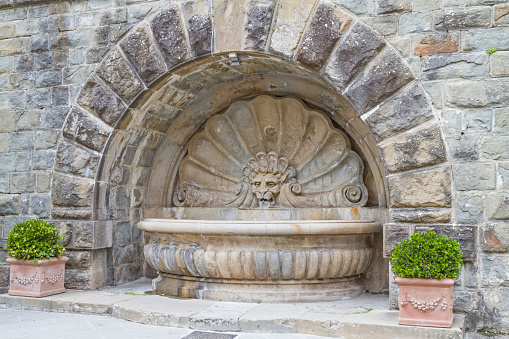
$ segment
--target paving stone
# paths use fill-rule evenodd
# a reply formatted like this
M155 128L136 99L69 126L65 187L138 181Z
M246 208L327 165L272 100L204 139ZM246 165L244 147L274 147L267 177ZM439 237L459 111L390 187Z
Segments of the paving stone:
M157 48L152 41L148 26L145 25L141 26L137 26L135 30L128 35L120 44L126 55L129 60L134 66L139 75L145 83L151 83L159 77L166 71L164 62L159 55Z
M31 193L35 192L35 182L36 176L32 173L15 173L10 175L10 193Z
M96 115L111 126L114 126L121 115L128 107L115 95L107 89L97 77L93 75L89 79L85 84L78 98L78 103L89 111Z
M368 111L386 99L412 80L413 76L409 68L402 62L397 54L387 48L374 63L370 64L353 80L351 84L344 93L351 101L356 109L362 114Z
M409 11L412 9L412 5L410 0L376 0L376 2L375 13L380 14L390 13L395 12Z
M481 228L480 240L481 242L482 250L486 252L506 252L509 248L509 224L501 222L499 223L493 223L482 225Z
M465 161L478 160L480 156L480 141L478 136L466 135L461 135L459 138L455 137L450 138L446 138L446 142L448 146L450 156L454 160L463 160Z
M464 53L460 54L443 54L424 57L422 64L422 80L428 80L451 79L457 78L486 77L489 71L489 56L485 53Z
M67 173L89 178L95 178L98 163L100 158L96 153L65 140L63 140L58 147L55 163L55 170L60 172Z
M505 192L493 192L487 195L485 200L486 212L486 217L493 220L509 220L509 194Z
M16 214L15 215L20 213L20 195L18 194L0 194L0 215L12 214Z
M432 118L433 114L432 108L426 97L425 93L422 88L416 82L402 90L383 104L364 120L369 127L377 142L405 131L426 121Z
M453 175L456 189L460 191L485 190L493 190L496 186L496 175L495 164L492 162L483 163L479 162L465 162L461 163L453 163Z
M418 33L431 31L433 28L433 16L431 12L414 12L410 13L406 13L399 15L398 33L401 34Z
M391 198L391 208L404 207L451 207L451 179L449 167L440 167L421 171L394 175L389 177L389 187Z
M491 72L492 76L497 77L509 76L509 52L503 51L498 51L490 56L491 66Z
M262 2L254 1L250 1L247 10L247 21L244 27L244 33L245 39L243 45L246 50L252 50L264 52L269 35L275 6L275 1L268 1Z
M430 125L415 131L410 132L392 139L390 143L381 146L381 150L384 162L389 172L399 172L437 164L447 161L447 157L441 135L441 131L437 125Z
M97 75L104 80L109 87L121 98L128 104L132 102L144 89L144 85L138 78L127 62L121 55L120 51L116 49L110 52L104 59L102 63L98 67L96 71Z
M316 69L319 69L327 58L341 35L340 30L342 25L342 21L335 6L322 3L317 8L304 36L302 43L297 54L297 60Z
M391 222L414 223L446 223L451 221L451 216L452 214L450 209L428 208L416 208L410 209L407 208L403 209L390 209L391 218Z
M435 29L448 31L458 29L465 29L477 27L489 27L491 24L491 8L487 7L482 7L478 8L467 8L463 9L459 8L449 9L442 11L435 12Z
M171 8L161 12L151 21L151 28L155 39L159 46L168 67L170 69L179 64L184 62L188 57L188 49L181 22L180 16L175 8Z
M32 194L34 195L30 195L30 214L38 216L40 218L45 218L49 217L50 207L50 194Z
M102 150L112 130L112 128L93 116L75 107L71 110L63 129L63 134L68 138L73 139L85 146L93 150L100 151Z
M52 201L54 206L65 207L88 207L92 206L94 182L60 175L55 175L53 180Z
M481 223L484 219L484 203L482 194L478 193L472 193L458 192L456 196L456 219L458 223L469 224L477 224Z
M346 36L344 36L340 43L333 53L329 62L325 70L326 75L333 84L340 88L344 88L348 82L358 74L382 49L385 45L384 40L368 27L360 22L356 22L352 26Z
M296 50L304 28L313 8L315 1L311 0L295 1L287 0L280 1L276 20L274 26L272 36L270 43L270 51L271 51L277 54L281 54L287 57L292 57Z
M54 161L55 157L55 151L53 150L37 150L32 152L32 169L37 170L52 170Z
M509 160L509 149L506 147L509 147L509 136L491 136L489 135L482 138L481 145L482 156L485 158L495 160Z

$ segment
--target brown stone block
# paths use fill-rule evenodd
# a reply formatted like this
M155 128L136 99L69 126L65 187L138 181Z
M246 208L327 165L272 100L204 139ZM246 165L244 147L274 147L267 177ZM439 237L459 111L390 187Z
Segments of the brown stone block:
M389 177L390 202L390 206L394 208L401 207L451 207L451 178L450 169L448 166L414 172L394 175Z
M480 240L483 251L490 252L506 252L509 247L509 223L491 223L493 224L483 225L481 228Z
M419 56L433 55L440 53L453 53L459 51L459 35L457 34L441 33L443 34L437 33L439 34L432 34L421 37L417 40L419 41L414 44L414 55Z

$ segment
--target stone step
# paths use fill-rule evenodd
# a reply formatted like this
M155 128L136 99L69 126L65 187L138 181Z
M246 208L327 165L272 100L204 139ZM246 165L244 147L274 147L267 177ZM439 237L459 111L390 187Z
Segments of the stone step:
M149 294L150 285L144 279L142 284L119 287L101 291L87 291L67 290L66 293L40 298L10 296L6 294L0 295L0 307L7 308L95 314L105 314L135 322L152 325L177 327L211 331L238 332L296 333L341 338L457 338L464 338L464 316L455 314L453 327L449 329L398 325L398 311L387 311L388 299L387 295L376 295L364 294L356 298L333 302L311 303L281 303L277 304L224 302L190 299L178 299Z

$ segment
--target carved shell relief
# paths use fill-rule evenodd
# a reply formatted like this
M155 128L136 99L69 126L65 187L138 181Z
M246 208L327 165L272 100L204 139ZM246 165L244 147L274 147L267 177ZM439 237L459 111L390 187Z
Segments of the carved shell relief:
M365 205L368 197L367 189L363 182L363 164L361 159L350 147L349 139L340 131L334 128L330 120L320 112L306 107L304 103L294 98L278 98L262 95L248 101L238 101L229 106L224 114L215 115L206 122L204 129L190 140L187 154L179 168L178 188L173 200L176 206L201 207L239 207L243 208L272 207L344 207Z

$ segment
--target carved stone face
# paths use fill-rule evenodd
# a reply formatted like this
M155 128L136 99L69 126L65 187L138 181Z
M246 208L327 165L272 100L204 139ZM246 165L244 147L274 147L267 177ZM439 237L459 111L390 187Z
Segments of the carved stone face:
M251 183L252 187L252 191L260 202L264 201L273 203L276 197L280 192L280 180L278 176L272 173L266 173L260 172L255 175L252 179Z

